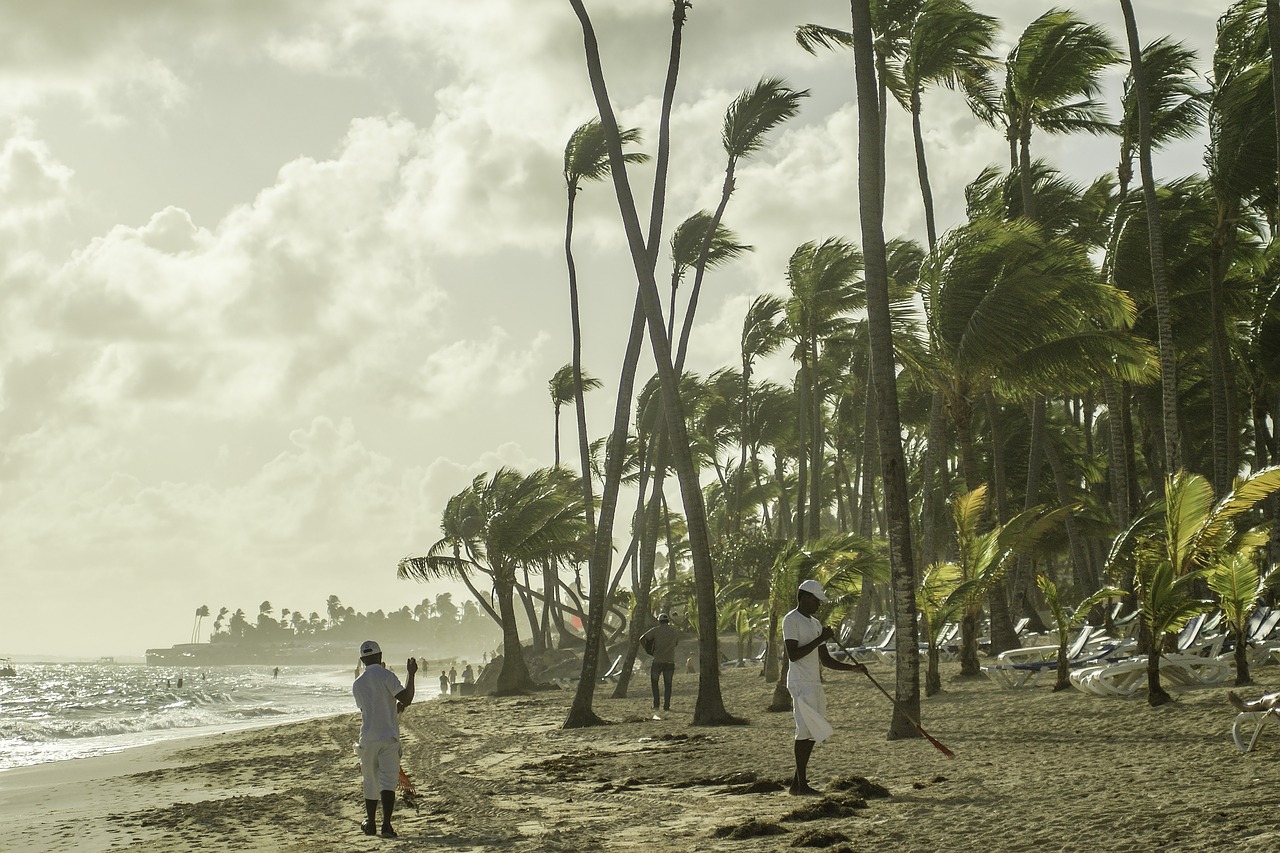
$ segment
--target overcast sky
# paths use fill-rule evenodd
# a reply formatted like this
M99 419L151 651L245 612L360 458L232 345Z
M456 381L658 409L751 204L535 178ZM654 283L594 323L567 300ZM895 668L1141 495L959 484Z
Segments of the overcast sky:
M145 648L187 641L196 607L321 611L330 593L359 610L396 609L443 590L395 579L396 561L435 542L442 505L477 474L507 464L526 470L552 462L552 421L545 383L569 355L563 236L562 151L572 129L594 115L577 20L564 0L21 0L0 8L0 342L0 655L140 656ZM741 316L754 294L783 290L785 260L800 242L839 235L858 242L852 56L805 54L793 41L797 23L848 26L848 4L831 0L700 0L689 13L675 117L668 225L717 202L724 167L718 125L734 95L769 74L812 92L800 115L740 170L725 222L757 251L708 279L689 364L700 372L735 361ZM589 404L592 437L606 430L635 288L610 185L593 184L579 197L576 246L585 321L585 367L606 383ZM670 34L669 0L589 0L619 120L642 130L651 153ZM924 119L941 226L960 220L964 185L984 166L1008 161L1002 135L974 122L955 93L926 94ZM924 236L908 122L900 109L890 115L887 235ZM1169 33L1208 56L1223 0L1134 0L1145 41ZM1035 137L1032 148L1083 182L1115 166L1116 141ZM1006 26L1001 56L1024 25L1052 5L1038 0L973 0ZM1156 171L1170 178L1199 169L1202 139L1162 154ZM1079 0L1070 6L1124 40L1118 2ZM632 181L647 188L652 173L637 167ZM1107 90L1115 103L1120 69Z

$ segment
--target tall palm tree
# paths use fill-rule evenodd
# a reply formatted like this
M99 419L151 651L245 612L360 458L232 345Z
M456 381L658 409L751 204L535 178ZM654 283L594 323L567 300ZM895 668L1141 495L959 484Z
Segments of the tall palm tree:
M195 619L191 642L195 643L199 642L199 635L202 619L210 615L210 610L208 605L201 605L195 612Z
M818 381L817 371L822 343L850 331L853 325L852 313L865 305L865 292L852 286L862 269L863 257L854 245L838 238L829 238L820 242L810 241L797 248L789 259L787 273L790 296L786 301L784 335L793 342L793 359L798 363L797 388L800 394L798 419L800 441L805 449L799 460L800 491L797 497L796 522L798 540L807 542L821 535L821 475L824 457L822 431L823 393Z
M708 268L718 267L754 248L739 242L736 234L721 223L715 222L714 215L704 210L690 216L675 229L670 240L670 248L672 267L668 316L668 337L674 340L674 323L677 315L676 306L677 291L687 272L698 267L708 235L711 235L703 267ZM689 311L697 306L690 304Z
M706 725L741 722L726 712L720 687L719 658L715 620L714 579L702 492L688 439L683 403L679 397L679 377L675 370L671 342L667 335L654 270L655 254L651 254L636 211L635 201L622 157L622 146L602 69L598 41L582 0L569 0L582 28L588 73L596 103L608 140L613 181L635 271L648 334L661 383L665 420L671 443L673 464L679 481L686 515L697 592L700 666L699 689L694 715L695 724ZM677 0L676 16L683 16L684 0Z
M581 347L582 343L577 276L572 251L574 213L577 195L584 182L601 180L609 175L610 166L605 134L598 119L592 119L575 130L565 148L563 174L566 185L567 199L565 251L568 274L572 336L572 352L571 363L578 433L578 443L584 495L583 507L589 524L594 529L594 498L589 463L589 438L587 432L584 396L585 388L581 370ZM620 142L623 146L641 141L639 129L619 129ZM627 152L622 155L623 163L644 163L649 156L638 152Z
M780 319L784 316L784 301L778 297L767 294L755 297L744 318L740 342L742 388L740 397L739 450L739 471L746 472L748 463L748 454L750 448L755 487L759 489L759 469L756 448L749 439L752 404L752 374L756 361L767 356L780 347L783 339L783 327ZM741 523L741 506L735 509L736 522Z
M1148 86L1134 12L1130 0L1119 0L1125 20L1130 54L1132 88L1138 111L1138 148L1140 171L1148 219L1148 243L1151 260L1152 282L1159 333L1157 343L1160 360L1160 372L1162 399L1162 427L1164 434L1165 465L1169 471L1177 471L1183 466L1178 431L1176 357L1169 301L1169 288L1164 260L1164 244L1161 230L1160 211L1151 158L1153 132L1152 121L1151 90Z
M920 694L918 640L914 591L915 581L910 516L898 402L883 216L884 139L880 124L880 109L876 101L876 80L872 40L871 12L868 0L850 0L858 111L859 209L865 267L868 326L871 348L871 372L877 400L877 434L885 499L894 605L897 684L895 710L889 731L890 738L916 737Z
M607 447L599 517L589 563L591 585L583 663L578 689L565 722L566 729L602 723L592 708L595 684L599 665L599 648L603 632L604 596L613 548L613 530L618 494L621 485L634 382L650 310L642 284L638 289L620 375L612 427ZM588 15L580 0L569 0L582 26L588 72L607 137L612 176L625 223L629 209L634 231L627 238L639 281L653 277L665 208L666 179L670 148L670 121L679 69L683 29L687 16L688 0L672 0L672 35L668 69L663 93L648 232L642 237L626 173L622 145L605 86L595 34ZM717 680L712 689L708 720L724 713Z
M1005 85L997 101L979 115L990 123L1003 126L1010 149L1010 167L1028 175L1031 170L1031 141L1034 128L1052 134L1084 131L1095 134L1111 133L1115 129L1107 118L1104 105L1096 98L1100 91L1102 71L1121 60L1115 45L1104 29L1080 20L1069 10L1053 9L1040 16L1026 27L1005 61ZM1036 216L1030 185L1023 182L1023 215L1035 220Z
M768 134L798 113L801 100L809 96L808 90L793 90L780 78L765 77L753 87L742 92L727 109L722 123L721 140L726 156L726 164L720 200L709 225L705 227L678 346L674 369L677 375L682 371L704 274L711 262L713 246L720 235L718 231L725 209L736 186L735 175L738 162L763 149Z
M553 407L554 433L554 465L558 467L561 463L560 440L560 414L562 406L570 402L576 401L576 390L573 365L569 363L559 368L548 383L548 389ZM578 374L580 376L583 393L601 388L602 381L579 369Z
M460 527L436 542L426 555L401 559L398 569L399 577L425 580L464 575L466 565L484 571L492 580L502 625L504 658L495 691L499 696L521 692L534 687L521 647L514 605L514 593L519 570L540 568L546 561L574 558L583 550L587 532L573 475L561 469L539 469L525 476L504 467L490 477L481 474L459 497Z
M932 192L929 181L921 118L923 90L937 84L964 91L972 105L979 109L994 97L989 73L996 60L989 54L999 28L996 19L978 12L964 0L925 0L910 27L906 45L896 74L890 77L889 87L898 103L911 114L918 177L924 210L928 245L931 251L937 240Z

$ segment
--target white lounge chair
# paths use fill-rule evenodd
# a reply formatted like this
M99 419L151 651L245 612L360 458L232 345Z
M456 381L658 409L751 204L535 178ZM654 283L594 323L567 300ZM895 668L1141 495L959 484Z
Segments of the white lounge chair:
M1275 716L1280 716L1280 712L1275 708L1265 711L1239 712L1232 724L1232 736L1237 750L1243 753L1251 751L1254 747L1263 729L1268 721ZM1254 729L1246 745L1243 741L1242 732L1248 725L1253 725Z

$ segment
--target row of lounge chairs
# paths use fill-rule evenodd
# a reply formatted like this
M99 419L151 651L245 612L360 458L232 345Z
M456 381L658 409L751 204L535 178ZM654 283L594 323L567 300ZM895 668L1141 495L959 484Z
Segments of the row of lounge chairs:
M1100 628L1084 625L1067 649L1070 684L1084 692L1105 697L1130 696L1146 687L1147 655L1136 656L1136 620L1132 620L1128 636L1110 637ZM1173 684L1191 686L1221 684L1231 677L1234 670L1233 636L1223 623L1221 612L1196 615L1179 633L1174 651L1162 654L1159 665L1162 678ZM1029 646L1000 653L993 664L983 667L984 673L1001 687L1012 688L1033 684L1045 672L1056 672L1058 644ZM1250 666L1260 666L1273 660L1280 661L1280 611L1261 607L1252 614L1247 630L1248 655Z

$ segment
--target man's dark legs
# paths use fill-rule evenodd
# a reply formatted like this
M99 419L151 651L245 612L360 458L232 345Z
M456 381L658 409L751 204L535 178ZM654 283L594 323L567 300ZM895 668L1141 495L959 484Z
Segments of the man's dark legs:
M668 664L663 666L662 672L664 683L664 710L670 710L670 706L674 668L674 664ZM655 683L655 703L656 701L656 685Z
M374 799L365 799L365 805L367 818L366 822L362 824L361 828L364 834L372 836L376 833L376 815L378 800Z
M651 685L653 707L656 711L659 707L659 701L660 697L659 690L659 665L653 664L651 667Z
M807 783L807 767L809 759L815 745L815 741L810 739L801 740L794 740L794 749L796 768L790 789L791 794L807 794L818 793Z
M384 790L380 792L383 810L383 819L381 831L383 837L396 837L396 834L392 828L391 821L391 817L394 805L395 794L393 790Z

